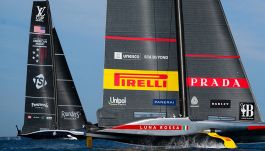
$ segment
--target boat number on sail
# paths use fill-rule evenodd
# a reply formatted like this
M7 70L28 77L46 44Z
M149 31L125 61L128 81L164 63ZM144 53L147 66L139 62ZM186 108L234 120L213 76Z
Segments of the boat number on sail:
M77 112L71 111L72 112L61 111L61 118L62 118L66 120L74 120L79 119L79 118L81 114L78 110Z
M193 77L188 77L187 80L187 85L190 87L204 87L221 88L249 88L249 86L247 80L244 78L211 78Z
M178 78L178 72L176 71L154 71L132 70L127 70L109 69L105 69L104 72L104 89L110 89L131 90L140 90L161 91L179 91Z
M46 82L45 78L43 74L41 74L37 75L37 76L33 78L33 83L34 83L36 88L39 89L40 89L45 86L47 85L47 80Z
M108 100L109 105L118 106L122 106L126 105L126 100L127 98L126 97L122 98L116 97L110 97L109 102Z
M239 115L240 120L254 120L255 112L254 107L254 103L251 103L241 102L239 106L240 106L240 117Z
M40 22L44 22L45 15L44 12L44 10L47 8L45 7L36 6L38 10L38 12L36 16L35 21Z

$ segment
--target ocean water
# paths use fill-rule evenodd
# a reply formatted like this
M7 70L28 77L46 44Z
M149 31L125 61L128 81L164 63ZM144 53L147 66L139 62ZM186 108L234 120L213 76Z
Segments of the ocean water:
M186 144L184 143L180 146L172 144L167 146L162 147L146 146L134 145L122 143L106 140L93 140L93 148L89 149L86 147L85 140L81 141L61 140L34 140L25 138L17 137L0 137L0 151L69 151L73 151L104 150L109 151L114 150L118 150L122 151L125 150L129 151L140 150L152 150L156 151L165 150L184 150L197 151L208 150L206 151L216 150L220 151L229 149L224 149L222 144L214 143L208 144L210 143L200 144ZM238 149L234 149L237 151L243 151L247 150L254 151L265 151L265 143L255 143L251 144L238 144Z

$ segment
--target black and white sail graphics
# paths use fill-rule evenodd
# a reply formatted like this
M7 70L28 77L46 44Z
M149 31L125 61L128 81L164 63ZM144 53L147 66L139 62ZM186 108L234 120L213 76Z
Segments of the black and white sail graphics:
M253 96L236 47L222 8L220 0L183 0L183 11L185 46L188 95L189 117L193 120L228 120L251 121L260 121L260 117L258 108Z
M53 32L54 50L55 54L54 55L56 71L55 70L56 76L57 95L58 117L58 125L59 125L58 129L75 130L82 129L83 127L86 123L86 119L80 100L74 84L73 80L64 55L64 54L56 31L54 27Z
M147 118L166 117L178 116L179 112L178 91L178 62L175 20L175 9L174 0L108 0L107 7L107 16L105 54L104 87L103 107L97 113L99 125L103 127L113 126Z
M26 133L43 129L56 129L55 116L55 109L54 80L52 56L53 52L51 44L51 19L50 10L48 2L34 2L32 12L30 32L29 45L29 51L28 56L26 88L25 107L25 112L24 125L21 133Z
M30 33L27 72L26 92L25 103L25 110L24 125L22 129L22 134L26 135L32 132L47 130L81 130L86 123L86 118L70 72L58 37L56 31L52 26L51 13L48 1L38 1L33 3Z

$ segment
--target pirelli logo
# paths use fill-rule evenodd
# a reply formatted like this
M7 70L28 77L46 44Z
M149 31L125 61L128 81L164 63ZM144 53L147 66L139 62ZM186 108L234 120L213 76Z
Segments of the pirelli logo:
M178 72L176 71L157 71L135 70L129 70L109 69L105 69L104 72L104 89L108 89L127 90L136 90L157 91L179 91L178 78Z

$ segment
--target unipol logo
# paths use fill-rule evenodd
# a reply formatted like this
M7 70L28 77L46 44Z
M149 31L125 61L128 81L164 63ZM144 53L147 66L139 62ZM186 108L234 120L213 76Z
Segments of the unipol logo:
M69 112L61 111L61 118L69 120L74 120L79 119L79 118L81 114L79 111L75 112L73 111Z
M41 89L43 87L47 85L47 80L46 82L45 78L43 74L39 74L39 75L33 78L33 81L37 89Z
M109 105L113 105L120 106L126 105L126 97L122 98L123 99L116 97L117 98L113 97L110 97L110 100L108 101Z
M240 105L240 120L254 120L254 114L255 116L254 107L254 103L247 103L241 102Z
M43 14L45 9L46 9L46 7L42 7L38 6L37 5L38 13L36 16L35 21L40 22L44 22L45 14Z
M204 87L221 88L249 88L249 86L247 80L244 78L208 78L194 77L191 77L187 78L187 85L190 87Z

